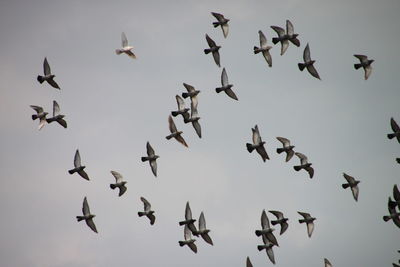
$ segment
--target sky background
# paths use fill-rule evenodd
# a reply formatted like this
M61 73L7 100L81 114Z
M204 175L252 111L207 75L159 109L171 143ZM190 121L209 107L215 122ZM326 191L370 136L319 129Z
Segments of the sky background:
M391 116L400 123L398 73L400 66L398 46L400 39L400 0L375 1L371 0L329 1L324 0L256 1L36 1L2 0L0 4L0 124L2 184L0 188L0 262L2 266L64 267L83 266L244 266L248 255L255 266L272 266L265 253L255 247L263 242L253 232L260 227L261 210L281 210L289 219L289 228L283 236L277 236L280 247L274 249L277 266L323 266L323 258L328 258L334 266L389 266L400 258L400 230L392 222L384 223L381 217L387 213L387 200L395 183L399 184L400 165L394 161L400 154L400 144L387 138ZM198 107L203 138L199 139L190 124L185 125L179 116L175 122L189 145L188 149L173 140L167 141L169 112L176 109L175 95L184 92L183 81L201 90ZM253 46L259 46L258 31L263 30L270 44L274 33L270 25L285 27L285 20L290 19L301 42L301 48L290 45L284 56L280 56L280 45L271 48L273 65L270 69L261 55L253 55ZM177 225L184 218L185 201L189 201L195 218L203 211L214 242L213 248L199 239L197 255L177 243L183 239L183 228ZM315 170L314 179L309 179L306 171L296 172L292 168L299 163L297 156L285 164L285 156L276 154L277 136L289 138L297 151L307 155ZM51 113L53 99L58 102L68 124L68 130L54 123L37 130L38 122L30 120L33 110L28 105L39 105ZM271 159L264 164L258 154L246 152L245 143L251 141L251 129L257 123ZM322 81L297 68L307 41ZM83 196L87 197L99 234L93 233L83 222L77 223L75 217L81 214ZM239 102L214 92L219 85L222 67L225 67ZM353 65L357 60L352 54L365 54L374 59L372 76L365 82L362 70L354 70ZM47 58L61 90L36 82L36 76L43 73L43 57ZM203 53L206 32L220 45L221 68L217 68L211 56ZM350 191L341 189L343 171L361 181L359 201L355 202ZM78 147L91 182L66 172L73 167L74 153ZM154 178L148 163L142 163L139 158L145 155L148 140L158 155L158 177ZM120 198L108 187L114 180L111 169L120 172L128 183L127 193ZM211 12L222 13L231 20L229 36L224 39L220 28L213 29ZM317 218L312 239L308 238L305 225L299 225L297 211L309 212ZM139 218L136 213L142 208L141 195L149 200L157 218L153 227L146 218ZM125 32L138 60L114 53L121 47L121 31Z

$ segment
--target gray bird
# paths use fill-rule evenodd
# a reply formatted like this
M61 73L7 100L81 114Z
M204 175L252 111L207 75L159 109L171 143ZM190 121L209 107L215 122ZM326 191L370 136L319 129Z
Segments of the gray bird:
M293 149L296 146L290 145L290 140L286 138L282 137L276 137L278 141L282 142L283 148L277 148L277 153L279 154L283 152L287 153L286 154L286 162L287 162L293 157L294 153L295 153Z
M83 201L83 206L82 208L83 216L76 216L76 218L78 222L84 220L90 229L91 229L96 233L98 233L95 225L93 221L93 219L96 215L90 213L90 209L88 203L86 195Z
M332 265L328 259L324 258L324 261L325 267L334 267Z
M312 163L308 163L308 159L307 158L304 154L297 152L295 152L295 154L300 160L300 165L296 166L294 166L294 170L296 171L300 171L302 169L306 170L308 173L310 178L313 178L314 173L314 169L311 167Z
M138 214L139 217L145 216L150 220L150 224L153 225L155 222L156 217L155 219L154 211L151 210L151 204L143 197L142 197L139 199L143 202L144 206L144 211L142 212L139 211Z
M231 98L235 100L239 100L238 99L236 95L231 88L234 86L231 84L229 84L228 77L225 69L224 67L221 76L221 81L222 87L219 87L215 89L217 93L219 93L223 91Z
M182 248L185 244L186 245L195 253L197 253L197 247L194 242L196 241L196 239L192 239L192 233L188 226L189 225L185 225L184 230L184 241L179 241L179 244Z
M280 224L281 228L280 235L281 235L287 230L289 225L288 226L287 220L288 222L288 218L285 218L282 212L278 211L275 211L273 210L268 212L272 213L275 217L276 215L277 220L271 220L271 223L273 226L277 224Z
M53 88L60 89L59 85L54 81L55 75L51 74L51 70L46 57L45 57L43 65L44 71L44 76L38 75L37 78L38 82L42 84L45 81L47 81Z
M219 49L222 47L217 45L216 44L206 33L206 39L209 46L209 49L204 49L204 53L207 54L212 53L214 60L217 66L220 67L220 58Z
M48 112L44 112L43 108L39 106L34 105L30 105L31 108L35 110L37 114L33 114L32 116L32 120L34 120L39 119L39 123L38 130L41 130L47 122L46 119L47 114L48 116Z
M286 20L286 33L288 40L298 47L300 47L300 42L297 38L298 34L294 33L294 28L292 23L288 20Z
M153 173L156 178L157 176L157 165L156 161L159 157L160 156L156 155L154 150L151 146L149 142L148 141L146 145L147 153L147 157L141 157L141 160L142 162L149 161L150 166Z
M53 104L53 117L46 119L47 123L52 123L50 122L56 121L62 126L65 128L67 128L67 123L64 119L65 115L62 115L60 112L60 108L57 102L54 99Z
M372 67L371 64L375 61L373 60L369 60L367 56L363 55L361 55L355 54L354 57L358 58L360 61L360 63L354 64L354 67L356 70L362 67L363 67L364 71L364 79L367 80L370 75L372 71Z
M313 64L315 63L315 60L312 60L310 54L310 50L308 42L307 45L304 50L303 55L303 57L304 63L298 63L298 66L301 72L302 70L303 72L304 68L307 68L308 72L314 77L318 79L320 79L320 77L318 73Z
M253 153L251 152L255 149L261 157L264 162L265 162L267 158L269 161L269 157L266 151L264 146L265 142L263 141L262 140L257 126L256 124L254 128L252 128L252 136L253 144L247 143L246 144L247 149L249 153Z
M190 109L185 107L185 103L183 99L178 95L176 95L176 99L178 107L178 109L177 111L173 111L172 110L171 115L175 117L179 115L181 115L182 116L184 120L189 118L190 116L188 112L189 110Z
M346 179L347 183L341 185L345 189L349 187L351 188L352 193L355 200L358 201L359 190L358 185L360 182L361 181L355 180L355 178L351 176L346 174L347 173L343 173L344 178Z
M307 225L307 232L309 237L311 238L312 232L313 234L314 226L314 220L316 220L316 218L312 217L311 216L309 213L301 212L299 212L297 213L304 217L304 219L300 219L299 222L300 223L306 223Z
M396 184L395 184L393 188L393 195L394 201L389 201L389 206L394 209L395 209L397 205L400 209L400 192Z
M202 211L199 218L199 230L195 233L198 235L200 234L204 241L211 245L213 245L213 242L211 238L208 233L210 232L210 230L206 228L206 223L205 219L204 214Z
M398 227L400 228L400 212L397 211L395 205L394 207L389 203L393 202L389 196L388 201L388 207L389 215L387 215L383 216L383 220L386 222L390 220L393 220L394 224Z
M274 244L272 243L263 235L262 238L264 244L262 245L258 245L257 248L259 251L263 251L261 250L265 249L268 257L273 264L277 263L275 262L274 253L272 247L273 249Z
M266 238L273 244L277 246L279 246L276 238L273 233L273 232L275 229L270 227L270 225L269 220L265 211L264 209L262 212L261 219L261 223L262 229L260 230L256 230L255 232L256 236L265 235Z
M270 67L272 67L272 59L271 55L269 51L272 47L267 45L267 40L265 36L261 30L257 32L259 33L259 34L260 46L261 47L254 46L253 51L254 49L254 54L262 53L265 59L269 66Z
M179 225L187 225L192 233L196 236L198 236L198 232L194 224L195 221L196 223L196 220L192 218L192 214L191 209L189 203L189 202L186 203L185 212L185 220L179 222Z
M183 86L186 88L187 92L182 93L182 97L186 99L188 97L190 97L191 101L192 104L193 102L194 107L197 108L198 102L197 96L200 92L200 90L196 90L193 86L185 83L183 83Z
M228 23L230 20L225 18L222 14L217 13L213 12L210 13L217 19L217 22L214 22L212 23L215 28L219 26L221 26L222 31L225 38L226 38L229 32L229 27Z
M110 188L114 190L114 189L118 187L119 189L119 197L123 195L126 191L127 189L128 188L124 185L128 182L124 181L123 180L123 176L119 173L115 171L111 171L111 174L115 177L116 183L114 184L110 184Z
M170 135L166 136L166 139L169 140L172 138L175 138L178 142L182 144L186 147L188 147L187 143L181 135L183 133L182 131L178 131L174 122L171 116L169 116L168 119L169 125L169 129L171 133Z
M190 118L189 118L183 121L186 123L187 123L191 122L196 132L200 139L202 136L201 131L201 127L199 123L200 116L199 118L198 114L197 107L195 107L193 101L191 104L191 114Z
M246 262L246 267L253 267L252 263L251 262L249 257L247 257Z
M132 52L133 46L130 46L129 47L127 38L124 32L122 32L121 37L122 44L122 48L120 49L116 49L115 51L117 55L119 55L123 53L127 54L130 57L134 59L136 59L136 57L134 53Z
M280 55L283 55L286 51L289 45L289 40L287 35L286 34L284 29L280 27L276 26L271 26L271 27L278 35L278 37L271 38L274 45L278 43L279 41L281 44L281 51Z
M396 137L396 138L400 144L400 128L396 121L392 118L391 118L390 122L393 133L387 134L387 137L390 139L392 139Z
M84 170L86 167L81 165L81 159L80 154L78 149L77 148L74 158L74 169L68 170L69 174L71 174L71 175L76 172L83 178L87 180L89 180L89 178L87 174Z

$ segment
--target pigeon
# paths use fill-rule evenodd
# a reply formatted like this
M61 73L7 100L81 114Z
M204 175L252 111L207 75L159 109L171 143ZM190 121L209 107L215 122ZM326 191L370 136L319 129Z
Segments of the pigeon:
M357 180L355 180L352 176L345 174L347 173L343 173L344 178L347 180L347 183L341 185L345 189L349 187L351 188L352 193L355 200L358 201L359 190L358 185L361 182Z
M123 31L121 35L122 45L122 49L116 49L115 51L117 55L119 55L123 53L127 54L130 57L134 59L136 59L136 57L134 53L132 52L133 46L130 46L129 47L127 38L124 32Z
M118 187L119 189L119 197L123 195L126 191L127 189L128 188L124 185L128 182L124 181L123 180L123 176L119 173L115 171L111 171L111 174L115 177L116 181L116 183L114 184L110 184L110 188L114 190L114 189Z
M139 210L138 215L139 217L146 216L150 220L150 224L153 225L155 223L155 219L156 219L154 215L154 211L151 210L151 204L143 197L142 197L139 199L143 202L144 206L144 212L140 212Z
M247 257L246 262L246 267L253 267L252 263L251 262L249 257Z
M289 20L286 20L286 33L288 40L298 47L300 47L300 42L297 38L298 34L295 34L294 32L294 28L292 24Z
M253 153L252 152L255 148L256 150L259 154L264 162L265 162L267 158L269 161L269 157L266 151L264 146L265 142L263 141L262 140L257 126L256 124L254 128L252 128L252 133L253 144L247 143L246 144L247 149L249 153Z
M186 123L187 123L191 122L199 138L203 137L202 136L201 131L201 127L198 121L199 121L200 117L198 115L197 107L195 107L193 101L191 104L191 117L183 121Z
M393 193L394 201L389 201L389 206L394 209L397 205L400 209L400 192L397 186L398 185L394 185L393 189Z
M225 18L222 14L217 13L213 12L210 13L219 21L212 23L215 28L219 26L221 26L222 31L224 36L224 38L226 38L229 32L229 27L228 23L230 20Z
M294 153L293 149L295 146L290 145L290 140L286 138L282 137L276 137L278 141L279 140L283 145L283 148L277 148L277 153L279 154L283 152L286 152L286 162L287 162L293 157Z
M324 261L325 267L332 267L332 265L328 259L324 258Z
M281 228L280 235L281 235L287 230L289 225L288 226L287 220L288 222L288 218L285 218L282 212L278 211L275 211L273 210L268 212L272 213L275 217L276 215L277 220L271 220L271 223L273 226L277 224L280 224Z
M173 111L172 110L171 115L175 117L179 115L181 115L184 119L184 120L189 118L190 116L188 112L189 110L189 108L185 108L185 104L183 99L178 95L176 95L176 99L178 107L178 109L177 111Z
M198 235L199 233L204 240L204 241L211 245L213 245L213 242L211 238L208 234L211 231L208 229L206 229L206 223L205 219L204 214L202 211L199 218L199 230L195 233Z
M280 27L276 26L271 26L271 27L278 35L278 37L276 37L272 38L273 45L274 44L278 44L276 43L281 42L281 51L280 55L283 55L286 51L289 45L289 41L284 29Z
M297 152L294 154L299 157L300 161L300 165L296 166L294 166L295 171L299 171L302 169L306 170L311 178L313 178L314 173L314 169L311 167L312 163L308 163L308 159L307 158L304 154Z
M391 118L390 122L393 133L387 134L387 136L389 139L393 139L395 136L398 141L400 144L400 128L396 121L392 118Z
M271 55L269 51L272 47L267 45L267 40L265 36L261 30L259 32L258 30L260 42L260 47L258 47L254 46L253 51L254 49L254 54L258 54L258 53L262 52L263 55L269 66L270 67L272 67L272 59Z
M183 83L183 86L186 88L187 92L182 93L182 97L186 99L188 97L190 97L191 101L195 107L196 108L197 108L198 102L197 96L200 92L200 90L196 90L193 86L185 83Z
M388 207L389 215L387 215L383 216L383 220L386 222L392 219L395 225L399 227L400 229L400 212L397 212L395 206L394 207L389 204L392 202L392 201L390 197L389 196L388 203Z
M168 119L169 125L169 129L171 133L170 135L166 136L166 139L169 140L172 138L175 138L178 142L182 144L186 147L188 147L187 143L181 135L183 133L182 131L178 131L174 122L171 116L169 116Z
M74 169L68 170L69 174L71 174L71 175L76 172L83 178L87 180L89 180L89 178L87 174L84 170L86 166L82 166L81 163L81 159L80 154L78 149L77 148L74 158Z
M186 245L195 253L197 253L197 247L194 242L196 241L196 239L192 239L191 231L188 226L189 225L185 225L184 230L184 241L179 241L179 244L182 248L185 244Z
M214 60L217 66L220 67L220 56L218 51L221 47L222 46L217 46L215 42L206 34L206 39L208 44L210 48L208 49L204 49L204 53L207 54L212 53Z
M44 76L38 75L37 78L38 82L42 84L45 81L47 81L52 87L60 90L60 88L59 86L54 80L55 75L51 74L51 70L46 57L45 57L43 65L44 71Z
M375 61L373 60L369 60L367 56L363 55L361 55L355 54L354 57L358 58L360 61L360 63L356 64L354 64L354 67L356 70L362 67L363 67L364 71L364 78L366 81L369 77L372 71L372 67L371 64Z
M315 63L315 60L311 60L309 44L307 42L307 45L304 50L303 55L303 57L304 63L298 63L298 66L301 72L302 70L303 72L304 68L307 68L308 72L314 77L318 79L320 79L320 77L318 73L313 64Z
M41 130L47 122L46 119L47 114L48 116L48 112L44 112L43 108L39 106L34 105L30 105L30 107L36 111L38 113L32 115L32 120L34 120L39 119L39 123L38 130Z
M300 219L299 222L300 223L306 223L307 225L307 232L309 237L311 238L312 232L313 234L314 226L314 220L316 220L316 218L312 217L311 216L309 213L302 212L298 212L300 215L304 217L304 219Z
M157 154L156 156L154 150L151 146L149 142L148 141L146 145L147 153L147 157L141 157L141 160L142 162L149 161L149 163L151 167L151 169L155 177L157 177L157 165L156 161L159 157Z
M47 123L52 123L50 122L56 121L62 126L65 128L67 128L67 123L64 119L65 115L61 115L60 112L60 108L57 102L54 99L53 104L53 117L46 119Z
M273 231L276 229L271 228L270 225L269 220L266 214L265 210L262 211L261 219L261 223L262 229L260 230L256 230L255 232L256 236L265 235L266 238L273 244L277 246L279 246L276 238L273 233Z
M228 82L228 77L225 69L224 67L221 76L221 81L222 87L219 87L215 89L217 93L219 93L223 91L231 98L235 100L239 100L238 99L236 95L231 88L234 86Z
M189 203L189 202L186 203L185 214L185 220L179 222L179 225L188 225L189 228L192 233L196 236L198 236L198 232L194 224L194 223L196 220L192 218L192 214L191 209Z
M263 251L261 250L265 249L268 257L273 264L275 264L275 262L274 253L272 249L274 245L275 244L271 243L264 235L262 237L264 245L258 245L257 248L259 251Z
M93 221L93 219L96 215L90 213L90 209L88 203L86 195L83 202L82 213L83 211L83 216L76 216L76 218L78 222L84 220L90 229L91 229L96 233L98 233L95 225Z

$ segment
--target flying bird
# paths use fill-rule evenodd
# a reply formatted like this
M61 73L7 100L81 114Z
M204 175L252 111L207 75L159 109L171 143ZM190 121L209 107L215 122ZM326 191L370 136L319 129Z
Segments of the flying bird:
M60 89L59 85L54 81L55 75L51 74L51 70L46 57L45 57L43 65L44 71L44 76L38 75L37 78L38 82L42 84L45 81L47 81L53 88Z
M127 38L124 32L123 31L121 35L122 45L122 49L116 49L115 51L117 55L119 55L123 53L127 54L130 57L134 59L136 59L136 57L134 53L132 52L133 46L130 46L129 47Z
M221 76L221 81L222 87L219 87L215 89L217 93L219 93L223 91L231 98L235 100L239 100L238 99L236 95L231 88L234 86L231 84L229 84L228 77L225 69L224 67Z
M200 116L199 118L198 114L197 107L195 107L193 101L191 104L191 117L183 121L186 123L187 123L191 122L199 138L203 137L202 136L201 131L201 127L199 123Z
M83 202L82 213L83 211L83 216L76 216L76 218L78 222L84 220L90 229L91 229L96 233L98 233L95 225L93 221L93 219L96 215L90 213L90 209L88 203L86 195Z
M185 225L184 230L184 241L179 241L179 244L182 248L185 244L186 245L195 253L197 253L197 247L194 242L196 241L196 239L192 239L192 233L188 226L189 225Z
M309 237L311 238L312 232L313 234L314 226L314 220L316 220L316 218L312 217L311 216L309 213L301 212L299 212L297 213L304 217L304 219L300 219L299 222L300 223L306 223L307 225L307 232Z
M298 63L298 66L301 72L302 70L303 72L304 68L307 68L308 72L314 77L318 79L320 79L320 77L318 73L313 64L315 63L315 60L311 60L309 44L307 42L307 45L304 50L303 55L303 57L304 63Z
M253 144L247 143L246 144L247 149L249 153L253 153L252 152L255 148L256 150L261 157L264 162L265 162L267 158L269 161L269 157L266 151L264 146L265 142L263 141L262 140L257 126L256 124L254 128L252 128L252 136Z
M273 231L276 229L271 228L270 225L269 220L265 211L264 209L262 212L261 219L261 223L262 229L260 230L256 230L255 232L256 236L265 235L266 238L273 244L277 246L279 246L276 238L273 233Z
M74 158L74 169L68 170L69 174L71 174L71 175L76 172L83 178L87 180L89 180L89 178L87 174L84 170L86 167L81 165L81 159L80 154L78 149L77 148Z
M324 261L325 267L334 267L332 265L328 259L324 258Z
M294 28L292 23L288 20L286 20L286 33L288 40L298 47L300 47L300 42L297 38L298 34L294 33Z
M359 190L358 185L360 182L361 181L355 180L355 178L351 176L346 174L347 173L343 173L344 178L346 179L347 183L341 185L345 189L349 187L351 188L352 193L355 200L358 201Z
M196 220L192 218L192 214L190 206L188 201L186 204L185 211L185 220L179 222L179 225L187 225L192 233L196 236L198 236L198 232L194 224L195 221L196 223Z
M354 67L356 70L362 67L364 70L364 78L366 81L369 77L372 71L372 67L371 64L375 61L373 60L369 60L367 56L363 55L361 55L355 54L354 57L358 58L360 61L360 63L354 64Z
M290 145L290 140L286 138L282 137L276 137L278 141L282 142L283 148L277 148L277 153L279 154L283 152L287 153L286 154L286 162L287 162L293 157L294 153L295 153L293 149L296 146Z
M186 147L188 147L187 143L181 135L183 133L182 131L178 131L174 122L171 116L169 116L168 119L169 125L169 129L171 133L170 135L166 136L166 139L169 140L172 138L174 138L180 143Z
M254 46L253 51L254 49L254 54L262 53L265 59L269 66L270 67L272 67L272 59L271 55L269 51L272 47L267 45L267 40L265 36L261 30L257 32L259 33L259 34L260 46L261 47Z
M60 108L57 102L54 99L53 104L53 117L46 119L47 123L52 123L50 122L56 121L62 126L65 128L67 128L67 123L64 119L65 115L62 115L60 112Z
M389 139L393 139L395 136L398 141L400 144L400 128L396 121L392 118L391 118L390 122L393 133L387 134L387 136Z
M150 220L150 224L153 225L155 222L156 217L155 219L154 211L151 210L151 204L143 197L142 197L139 199L143 202L144 206L144 211L142 212L139 211L138 214L139 217L145 216Z
M219 26L221 26L222 31L225 38L226 38L229 32L229 27L228 23L230 20L225 18L222 14L217 13L213 12L210 13L217 19L217 22L214 22L212 23L215 28Z
M288 218L285 218L282 212L278 211L277 211L272 210L268 212L272 213L275 217L276 215L277 220L271 220L271 223L273 226L277 224L280 224L281 228L280 235L281 235L287 230L289 225L288 226L287 220L288 222Z
M273 249L274 244L272 243L263 235L262 238L264 244L262 245L258 245L257 248L259 251L263 251L261 250L265 249L268 257L273 264L277 263L275 262L274 253L272 247Z
M199 230L195 233L198 235L199 233L204 240L204 241L211 245L213 245L213 242L211 238L208 233L210 232L210 230L206 228L206 223L205 219L204 214L202 211L199 218Z
M300 165L296 166L294 166L295 171L299 171L302 169L306 170L308 173L310 178L313 178L314 173L314 169L311 167L312 163L308 163L308 159L307 158L304 154L297 152L295 154L300 160Z
M246 262L246 267L253 267L252 263L251 262L249 257L247 257Z
M124 185L128 182L124 181L123 180L123 176L119 173L115 171L111 171L111 174L115 177L116 183L114 184L110 184L110 188L114 190L114 189L118 187L119 189L119 197L123 195L126 191L127 189L128 188Z
M173 111L172 110L171 115L175 117L179 115L181 115L185 121L185 119L187 120L190 116L188 112L189 110L190 109L185 107L185 103L183 99L178 95L176 95L176 99L178 107L178 109L177 111Z
M289 44L289 40L287 35L286 34L284 29L280 27L276 26L271 26L271 27L278 35L278 37L271 38L274 45L278 43L279 41L281 44L281 51L280 55L283 55L286 51L288 48Z
M197 96L200 92L200 90L196 90L193 86L185 83L183 83L183 86L186 88L187 92L182 93L182 97L186 99L188 97L190 97L191 101L193 104L195 108L197 108L198 102Z
M394 224L398 227L400 228L400 212L396 211L396 206L392 206L391 203L392 202L393 202L389 196L388 201L388 207L389 215L387 215L383 216L383 220L386 222L390 220L393 220Z
M221 46L217 46L215 42L206 34L206 39L209 46L209 49L204 49L204 53L207 54L212 53L214 60L217 66L220 67L220 55L218 50L222 47Z
M32 120L34 120L39 119L39 123L38 130L41 130L47 122L46 119L47 114L48 116L48 112L44 112L43 108L39 106L34 105L30 105L31 108L35 110L37 114L33 114L32 116Z
M157 165L156 161L159 157L160 156L156 155L154 150L151 146L149 142L148 141L146 145L147 153L147 157L141 157L141 160L142 162L149 161L150 166L153 173L156 178L157 176Z

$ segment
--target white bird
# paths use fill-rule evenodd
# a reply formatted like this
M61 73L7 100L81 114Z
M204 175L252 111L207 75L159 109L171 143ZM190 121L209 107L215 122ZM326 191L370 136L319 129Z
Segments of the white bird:
M132 52L133 46L130 46L129 47L127 38L124 32L123 31L121 35L122 45L122 49L117 49L115 50L117 55L119 55L123 53L127 54L130 57L134 59L136 59L136 57L134 53Z

